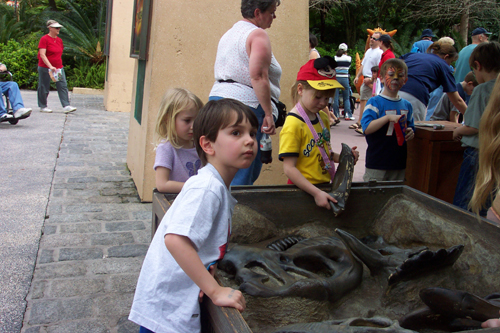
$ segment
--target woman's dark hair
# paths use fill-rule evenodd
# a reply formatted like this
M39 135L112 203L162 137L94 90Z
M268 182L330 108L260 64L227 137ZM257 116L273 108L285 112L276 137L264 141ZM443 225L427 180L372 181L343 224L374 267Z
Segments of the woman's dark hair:
M208 162L206 154L200 144L200 137L205 136L210 142L216 142L219 130L234 125L238 125L247 119L253 128L258 129L258 120L254 112L247 106L239 101L233 99L225 98L223 99L210 101L201 108L195 119L193 126L193 134L195 146L199 157L203 165L206 165ZM230 123L233 119L232 114L236 114L236 119L235 123Z
M272 5L276 4L276 6L279 6L281 1L279 0L242 0L241 3L241 13L243 17L247 19L254 18L255 9L259 8L261 12L264 12L268 10Z
M347 51L345 50L339 49L338 51L337 49L336 55L337 57L341 57L343 55L347 53Z
M382 42L383 44L386 48L391 50L392 51L394 50L392 42L392 40L388 40L390 41L384 41Z
M310 33L309 36L309 42L310 48L314 48L318 45L318 41L316 36L314 34Z

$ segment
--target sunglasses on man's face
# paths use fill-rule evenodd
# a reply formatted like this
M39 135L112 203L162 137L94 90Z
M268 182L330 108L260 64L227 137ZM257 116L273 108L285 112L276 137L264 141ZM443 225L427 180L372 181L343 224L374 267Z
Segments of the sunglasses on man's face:
M372 40L376 41L380 40L379 39L372 37L371 38Z

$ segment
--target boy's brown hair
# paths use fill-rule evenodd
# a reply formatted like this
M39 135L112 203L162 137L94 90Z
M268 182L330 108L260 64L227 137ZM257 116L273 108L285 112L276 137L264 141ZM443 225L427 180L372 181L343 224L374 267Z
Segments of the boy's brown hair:
M371 69L372 74L380 72L379 71L379 67L377 66L373 66Z
M194 141L198 155L204 166L208 163L206 154L200 144L200 139L203 135L211 142L215 142L220 130L232 125L237 125L243 122L245 119L248 120L253 128L257 129L259 125L258 120L254 112L247 106L239 101L233 99L225 98L223 99L210 101L201 108L193 124L193 131ZM236 122L234 124L230 123L232 120L231 114L236 114L237 118Z
M481 66L485 72L489 73L493 72L498 73L500 72L500 44L497 42L485 42L477 45L471 54L469 59L469 63L470 67L475 69L475 62L477 61Z
M474 87L478 86L479 83L478 83L476 78L473 72L471 71L465 76L464 81L465 82L467 83L472 82L472 83Z
M408 68L406 64L403 60L395 58L392 58L385 61L380 70L380 76L383 77L386 73L388 67L395 67L395 68L404 70L405 76L406 79L408 76Z

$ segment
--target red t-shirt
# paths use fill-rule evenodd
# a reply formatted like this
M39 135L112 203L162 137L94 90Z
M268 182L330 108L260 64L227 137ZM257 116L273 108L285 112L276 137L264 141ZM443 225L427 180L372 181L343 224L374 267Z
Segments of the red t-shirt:
M46 49L46 55L49 61L55 68L59 69L63 67L61 55L62 56L63 51L64 47L62 39L58 37L54 38L51 37L47 34L42 37L39 42L38 49ZM48 68L41 58L38 52L38 66Z
M381 57L381 59L379 63L379 69L378 76L380 76L380 71L382 67L386 60L393 58L395 58L395 56L392 50L388 49L385 51L384 51Z

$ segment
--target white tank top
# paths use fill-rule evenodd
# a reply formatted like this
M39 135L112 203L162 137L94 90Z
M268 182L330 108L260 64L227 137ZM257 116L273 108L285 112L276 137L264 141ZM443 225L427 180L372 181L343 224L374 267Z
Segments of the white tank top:
M229 30L223 35L219 42L214 69L215 82L209 96L216 96L226 98L233 98L253 108L257 108L259 104L257 97L252 87L249 71L249 57L246 50L246 40L251 32L259 28L250 22L244 21L239 21ZM271 92L271 98L278 101L280 96L280 80L282 71L281 67L273 55L272 56L269 72L269 76ZM278 114L276 106L272 102L273 114L276 118ZM218 81L229 80L236 81L233 83Z

